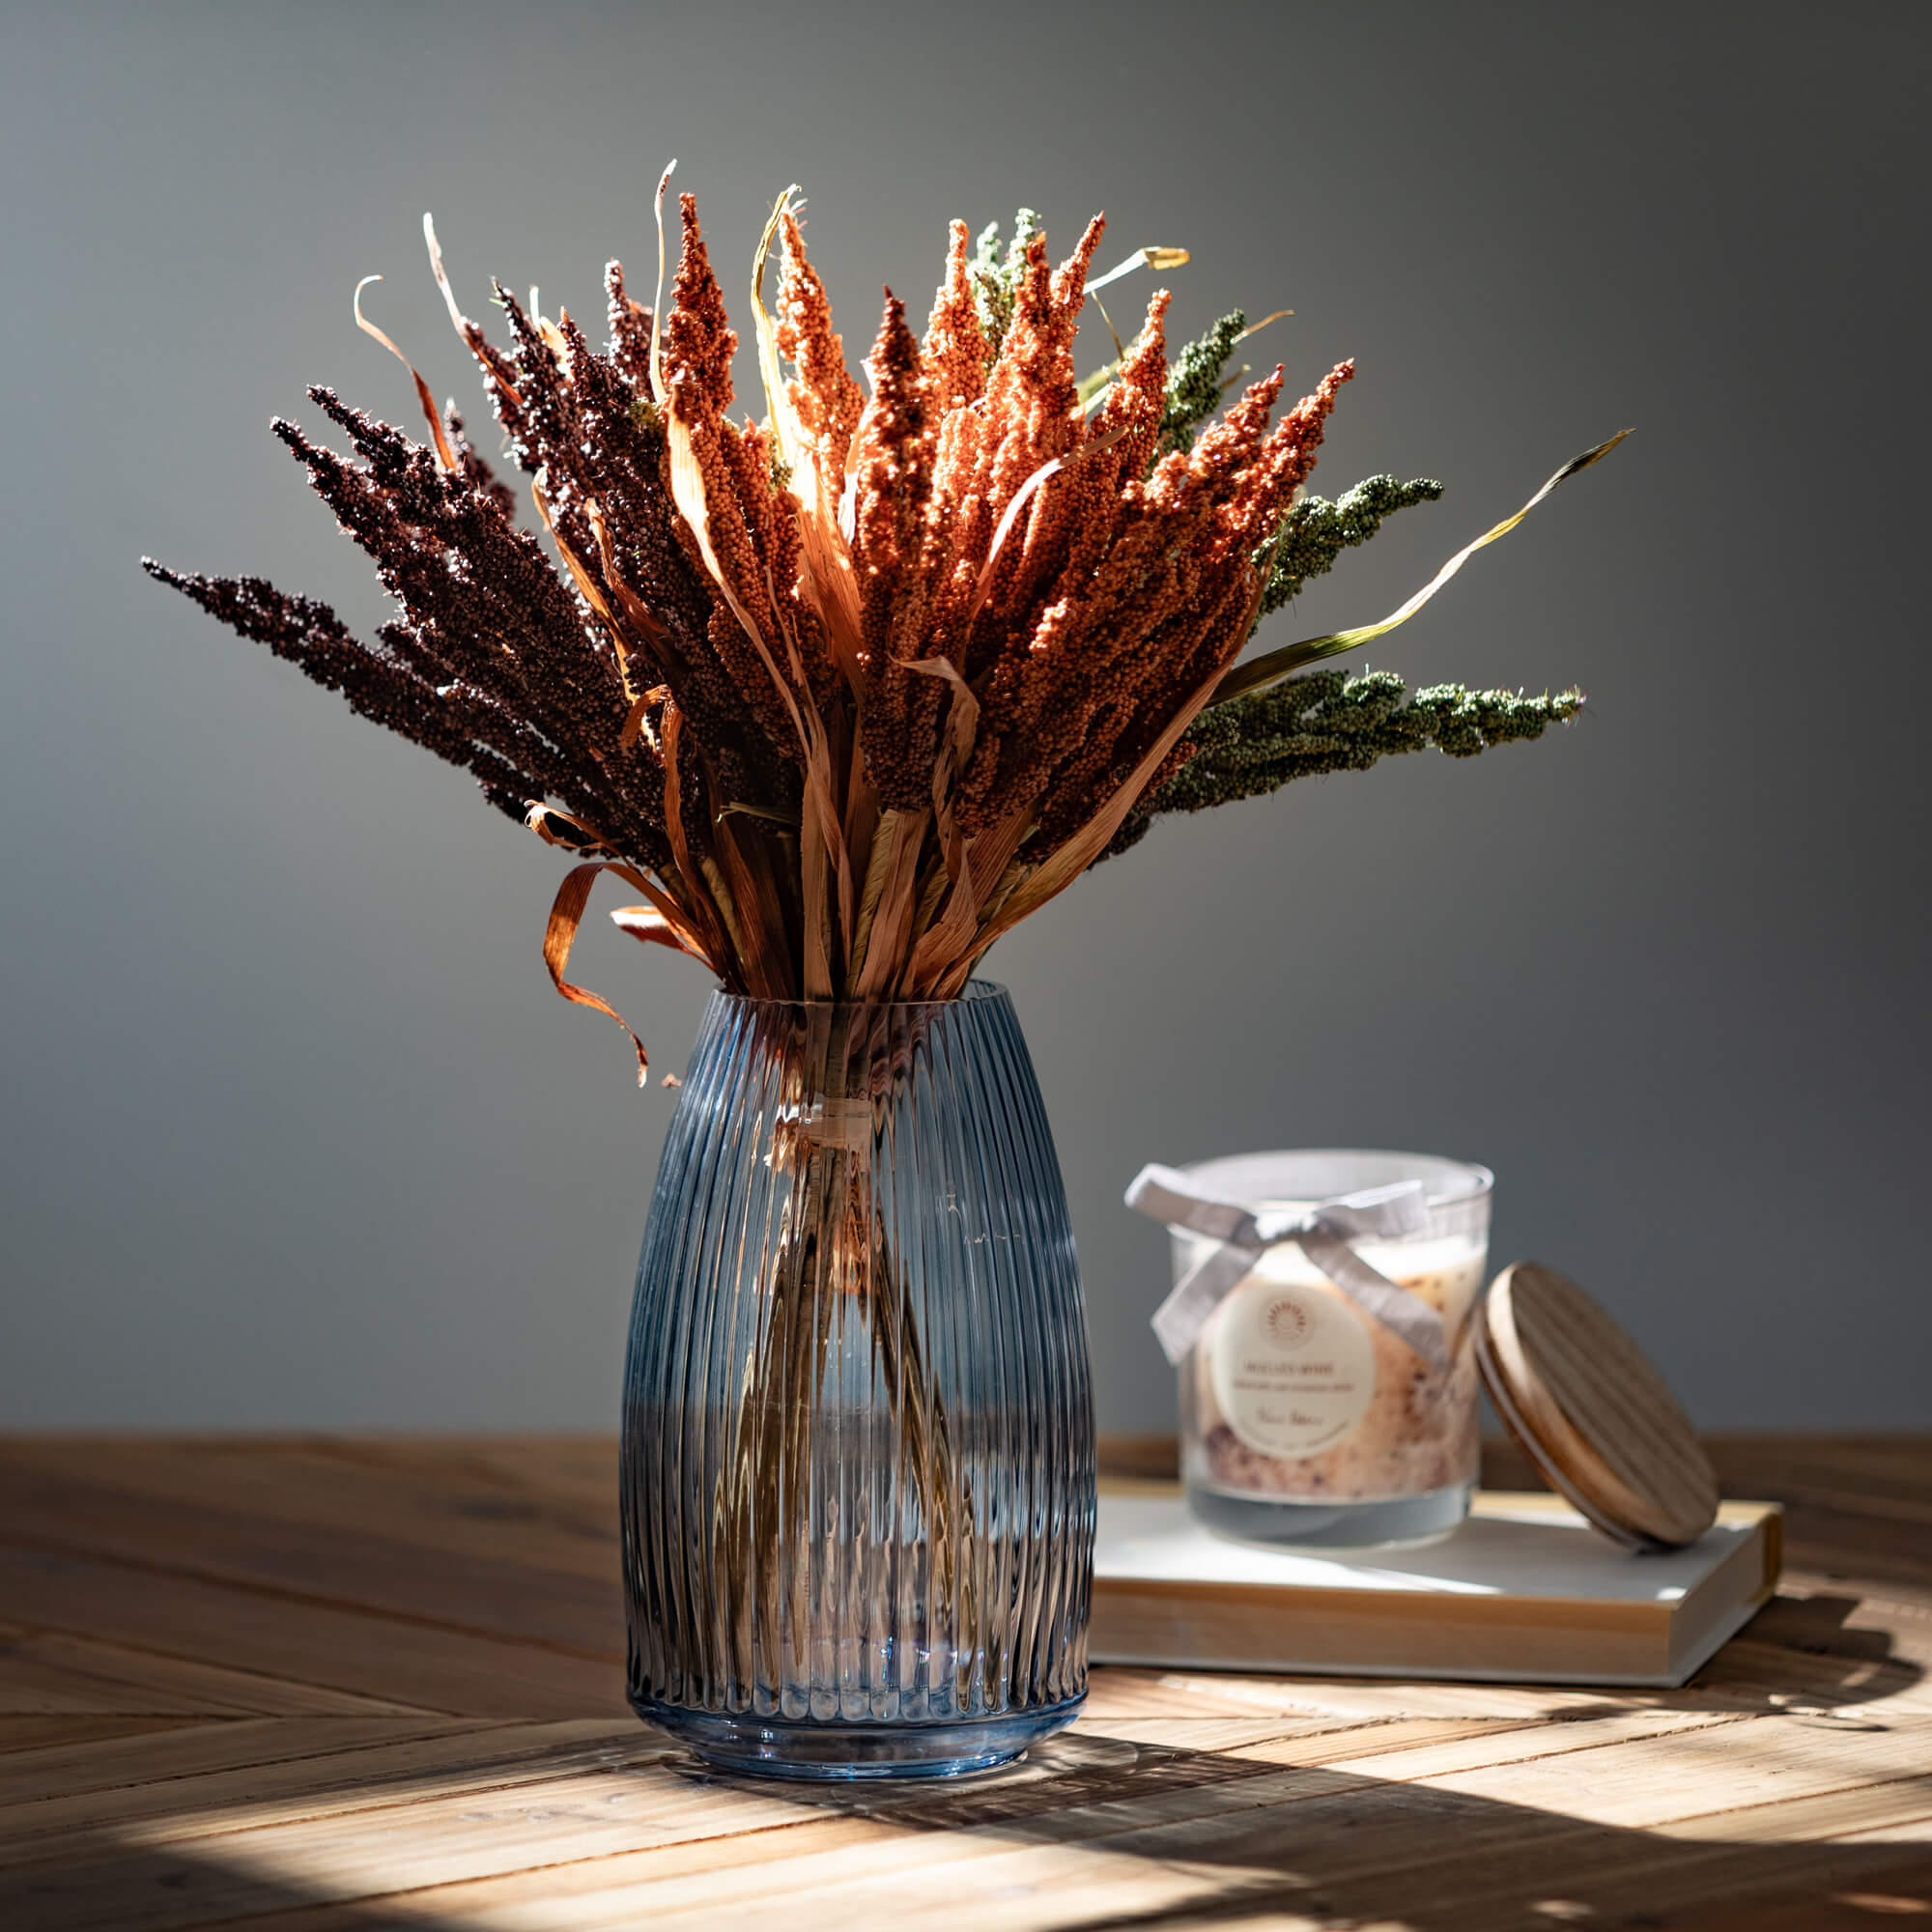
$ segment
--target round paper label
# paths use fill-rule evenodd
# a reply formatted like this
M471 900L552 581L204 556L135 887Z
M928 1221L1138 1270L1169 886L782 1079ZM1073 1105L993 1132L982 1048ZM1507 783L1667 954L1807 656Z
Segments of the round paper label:
M1219 1310L1209 1346L1211 1381L1217 1406L1236 1435L1251 1449L1278 1457L1303 1457L1335 1447L1354 1430L1370 1407L1376 1385L1375 1350L1363 1321L1341 1295L1321 1290L1250 1278L1230 1295Z

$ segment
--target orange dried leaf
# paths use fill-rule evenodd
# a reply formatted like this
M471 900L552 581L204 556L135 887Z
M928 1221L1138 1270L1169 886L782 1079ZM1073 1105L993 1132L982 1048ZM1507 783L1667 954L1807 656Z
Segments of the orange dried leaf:
M430 429L439 459L445 471L455 473L459 467L443 427L431 391L408 357L385 332L362 315L360 304L361 293L368 284L384 280L381 274L372 274L358 282L354 293L352 307L357 327L384 346L408 369L415 388L419 405Z
M564 977L577 933L594 883L603 871L614 869L624 874L630 868L592 863L574 867L560 884L551 909L543 946L545 963L557 992L568 1001L599 1010L612 1019L629 1037L637 1054L639 1086L646 1082L649 1058L640 1038L608 1001Z

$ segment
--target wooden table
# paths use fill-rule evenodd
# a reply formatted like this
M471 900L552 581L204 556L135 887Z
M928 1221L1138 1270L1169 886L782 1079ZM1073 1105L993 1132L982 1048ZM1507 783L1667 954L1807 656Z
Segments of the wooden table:
M1779 1598L1683 1692L1638 1693L1096 1671L1087 1717L1019 1768L964 1784L913 1789L778 1787L713 1776L629 1715L622 1694L611 1443L580 1439L0 1439L0 1924L9 1932L148 1932L240 1923L279 1932L737 1925L1021 1928L1684 1926L1783 1932L1932 1920L1932 1441L1748 1437L1715 1444L1728 1491L1789 1503L1789 1567ZM1523 1473L1498 1449L1488 1480L1523 1487Z

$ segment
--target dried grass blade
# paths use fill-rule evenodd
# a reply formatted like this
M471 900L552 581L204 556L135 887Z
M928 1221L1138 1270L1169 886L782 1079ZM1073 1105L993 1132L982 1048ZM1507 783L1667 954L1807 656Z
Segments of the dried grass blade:
M455 473L459 467L443 427L431 391L408 357L385 332L362 315L360 304L361 291L370 284L384 279L379 273L361 278L354 293L352 306L356 326L386 349L408 369L415 388L420 408L428 424L440 465L446 472Z
M432 215L426 213L422 223L433 275L442 296L456 332L472 354L482 357L485 353L480 347L480 333L465 315L456 300L444 265ZM504 365L498 360L486 362L491 382L498 387L511 404L521 408L521 396L507 379Z
M1515 514L1491 528L1447 560L1431 581L1381 622L1295 642L1229 668L1216 687L1209 702L1219 704L1276 683L1309 664L1349 651L1384 635L1406 622L1456 575L1464 562L1479 550L1508 534L1560 484L1602 459L1634 431L1627 429L1571 460L1549 478Z
M903 975L902 991L906 998L926 997L959 958L976 951L979 906L973 884L973 871L962 841L951 825L950 821L941 836L950 884L939 916L918 939Z
M727 980L728 959L714 956L692 916L666 889L629 864L612 862L609 868L643 895L681 938L686 951L703 963L723 981Z
M855 982L865 962L873 924L895 846L898 823L904 814L896 808L887 808L880 816L869 852L857 911L855 931L848 956L848 971Z
M545 844L579 853L594 851L614 852L614 848L604 835L575 816L540 802L530 804L524 822Z
M653 301L648 357L648 374L653 399L660 409L664 408L668 393L663 374L662 344L663 293L666 268L666 251L663 213L664 199L677 160L673 156L663 172L653 200L658 247L657 284Z
M904 668L915 673L942 678L952 687L949 724L952 768L955 773L964 769L974 748L980 710L980 702L967 681L949 658L942 655L924 659L902 661Z
M1145 268L1157 272L1186 265L1191 259L1190 252L1184 248L1146 246L1136 250L1114 268L1085 283L1086 291L1089 295Z
M807 1000L831 1000L834 991L830 929L832 915L831 873L826 816L819 787L808 782L803 799L800 851L803 923L803 975Z
M770 252L783 216L800 188L794 183L777 200L754 253L751 293L759 369L767 403L767 417L790 476L811 600L824 624L835 656L852 687L857 691L860 629L859 594L848 549L849 532L840 528L838 487L821 473L815 449L803 435L784 384L773 321L762 299L762 288Z
M1118 369L1125 359L1126 348L1102 302L1089 291L1107 329L1115 351L1115 360L1112 366ZM1079 392L1076 385L1076 397Z
M807 809L802 815L801 859L806 903L806 980L810 987L820 964L826 973L824 993L808 992L807 998L831 998L829 948L813 907L823 901L831 914L824 888L836 864L840 929L851 930L851 879L823 727L806 692L802 710L799 694L781 673L765 637L727 581L711 541L705 487L689 428L673 408L664 412L672 497L693 534L708 573L757 653L795 727L803 756Z
M990 906L1013 863L1019 845L1034 821L1031 809L1012 814L989 827L971 841L971 860L975 891L983 908Z
M796 835L800 828L801 814L784 810L743 802L734 801L726 804L720 810L718 816L721 820L733 815L749 817L779 826L787 832Z
M1076 395L1082 417L1091 415L1102 401L1121 369L1122 361L1117 358L1080 378L1076 386Z
M579 591L609 635L621 666L628 667L628 661L635 647L598 582L587 567L558 531L540 487L532 483L531 494L539 518ZM627 691L631 688L627 668L624 679Z
M585 505L585 515L597 543L604 582L636 637L629 636L612 618L611 628L620 662L620 672L626 695L633 699L634 712L639 696L633 678L632 660L637 651L637 639L641 639L655 649L665 641L664 626L623 580L601 504L592 497ZM546 523L560 551L564 548L546 513ZM586 579L588 570L578 561L574 567Z
M768 999L795 998L795 981L790 967L786 923L771 867L751 863L734 831L722 814L714 821L713 836L724 884L742 923L755 919L757 931L740 933L739 944L755 992Z
M1236 344L1242 342L1259 333L1277 320L1293 317L1295 311L1285 308L1273 312L1244 328L1234 339Z
M665 828L675 867L698 915L713 927L711 951L719 957L729 952L733 927L729 912L724 904L714 904L705 872L693 860L683 822L681 775L678 754L682 719L674 702L667 701L661 721L662 752L665 775Z
M764 960L750 950L739 924L727 883L718 865L710 855L700 852L697 856L697 864L708 893L724 929L724 937L728 955L738 964L742 988L756 996L769 996L769 984Z
M642 943L660 945L695 959L708 967L709 963L702 954L694 951L670 921L655 907L646 904L622 907L612 910L609 916L616 928Z
M723 569L711 538L709 509L701 469L696 459L690 428L672 409L667 408L664 416L672 497L698 546L707 573L758 653L776 686L792 712L803 742L804 734L789 686L781 675L763 634L737 595Z
M850 738L842 834L848 866L853 876L862 878L868 868L880 814L880 800L866 769L864 742L856 728ZM855 931L846 932L847 959L852 956Z
M655 701L662 701L668 695L665 687L660 686L639 696L633 700L619 733L619 748L630 750L641 737L661 755L661 744L649 722L648 707Z
M1210 702L1219 680L1219 673L1205 680L1177 711L1122 784L1118 787L1098 812L1026 877L975 945L974 953L981 955L996 939L1064 890L1100 855L1163 761L1196 717ZM1246 636L1259 612L1265 587L1265 573L1258 571L1250 596L1233 635Z
M888 848L883 879L862 966L852 978L853 997L860 1000L877 999L891 983L895 968L907 954L911 923L917 908L920 860L930 813L922 810L894 812L892 832L878 842Z
M802 442L783 384L774 324L762 298L762 287L771 249L781 221L799 188L794 183L777 199L754 252L751 292L759 368L767 402L767 414L787 465L796 473L801 457Z
M1128 778L1094 817L1045 860L1013 895L997 920L985 929L975 950L982 953L995 940L1071 884L1101 853L1154 773L1199 711L1207 705L1215 687L1211 679L1203 684L1169 724Z
M423 229L434 278L443 298L452 323L460 336L466 334L468 322L455 298L436 233L432 214L426 211L423 220Z
M564 978L573 945L593 886L600 873L612 869L628 874L631 868L591 862L572 869L561 882L551 908L543 948L544 959L557 992L569 1002L599 1010L612 1019L629 1036L637 1055L639 1086L646 1084L649 1058L639 1037L611 1006L597 994Z
M937 917L920 936L906 966L901 986L910 997L918 992L963 950L970 949L980 913L975 871L952 810L951 786L971 757L980 711L980 703L967 681L949 659L941 657L907 662L907 669L945 679L952 687L947 741L935 762L931 790L934 817L945 872L952 885Z
M1058 471L1089 456L1097 454L1121 441L1135 425L1130 423L1084 442L1073 449L1043 464L1026 479L1008 505L999 522L976 586L975 597L965 621L970 624L981 609L990 590L1006 540L1033 495Z

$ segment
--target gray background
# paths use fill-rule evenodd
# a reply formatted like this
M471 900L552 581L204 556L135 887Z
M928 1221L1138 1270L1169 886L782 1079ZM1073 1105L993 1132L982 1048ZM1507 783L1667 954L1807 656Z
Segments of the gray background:
M1466 764L1423 757L1162 828L1000 947L1056 1125L1084 1262L1104 1426L1165 1427L1173 1387L1145 1323L1163 1288L1164 1241L1118 1200L1141 1161L1305 1143L1409 1146L1482 1158L1500 1174L1494 1255L1559 1263L1619 1311L1710 1425L1913 1426L1932 1423L1926 1108L1925 10L1919 6L14 6L5 14L0 135L6 215L0 952L0 1422L13 1426L612 1426L630 1274L670 1096L635 1091L615 1030L550 992L537 949L556 859L484 810L462 778L374 730L137 574L135 556L264 573L375 623L381 598L265 426L315 379L413 423L402 370L350 326L354 281L440 392L476 393L423 265L417 221L434 208L459 293L480 314L491 271L591 314L612 251L648 284L655 175L676 154L734 302L772 194L796 179L855 359L888 279L923 313L952 214L979 224L1031 202L1064 246L1104 206L1109 261L1143 241L1190 246L1170 332L1191 333L1226 305L1297 310L1254 348L1304 387L1342 354L1358 355L1317 478L1330 492L1382 468L1448 482L1276 621L1275 641L1379 615L1570 454L1631 421L1640 432L1369 657L1416 677L1590 689L1578 727ZM597 930L579 958L670 1067L681 1065L706 992L696 968Z

